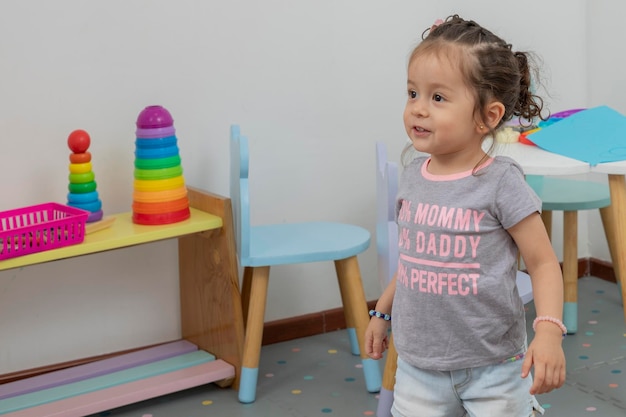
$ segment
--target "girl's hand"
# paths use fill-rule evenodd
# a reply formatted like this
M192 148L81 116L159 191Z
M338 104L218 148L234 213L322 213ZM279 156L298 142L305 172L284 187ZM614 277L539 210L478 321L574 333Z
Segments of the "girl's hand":
M522 368L522 378L526 378L530 373L531 366L534 366L534 375L533 384L530 390L530 394L534 395L547 393L562 386L565 381L566 371L565 356L561 345L562 339L562 335L559 328L551 323L540 323L537 327L537 332L527 351Z
M365 350L367 355L372 359L378 360L382 358L384 352L388 347L388 322L379 318L373 317L370 321L366 330L365 337Z

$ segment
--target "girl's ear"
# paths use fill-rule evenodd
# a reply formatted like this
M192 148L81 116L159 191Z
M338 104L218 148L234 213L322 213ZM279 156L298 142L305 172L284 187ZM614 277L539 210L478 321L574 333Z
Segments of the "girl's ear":
M485 111L484 115L485 119L485 124L489 126L492 129L496 128L500 122L505 112L505 107L501 102L497 101L493 101L487 105Z

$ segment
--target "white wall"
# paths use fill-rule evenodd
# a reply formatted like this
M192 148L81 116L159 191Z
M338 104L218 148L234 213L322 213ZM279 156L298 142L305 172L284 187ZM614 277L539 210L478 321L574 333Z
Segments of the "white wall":
M607 105L626 115L626 77L624 69L626 65L626 58L623 53L623 43L626 38L624 34L624 25L623 18L626 14L626 3L616 0L601 0L597 1L589 1L587 7L588 47L587 68L589 75L587 79L587 86L589 99L588 106ZM608 261L611 260L598 210L588 212L589 242L591 256ZM606 181L606 176L600 176L599 181Z
M131 210L135 118L146 105L161 104L174 116L187 184L228 195L228 132L230 123L239 123L250 141L252 177L253 223L314 219L347 221L375 230L375 141L384 139L391 155L397 159L405 141L401 117L405 99L405 68L407 56L424 31L435 19L457 12L499 33L518 49L535 51L542 58L549 106L555 110L589 105L588 75L588 42L605 54L614 54L620 43L612 38L606 45L587 31L613 12L601 1L597 16L587 18L588 8L597 3L582 0L528 1L522 7L513 2L477 1L418 2L412 1L379 2L370 0L295 2L284 0L211 2L196 0L111 0L106 2L23 0L0 1L0 159L4 174L0 189L0 211L45 201L65 202L68 168L67 135L77 127L91 133L94 170L106 213ZM179 338L176 245L171 241L136 248L13 270L0 273L0 373ZM339 307L340 301L331 263L273 268L266 321ZM376 299L381 291L376 277L375 246L359 257L368 299Z

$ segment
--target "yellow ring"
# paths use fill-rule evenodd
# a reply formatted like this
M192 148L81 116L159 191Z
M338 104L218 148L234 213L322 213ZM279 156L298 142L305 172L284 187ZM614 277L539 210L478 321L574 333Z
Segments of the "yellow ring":
M176 177L160 180L134 180L134 189L137 191L142 191L153 192L176 189L184 185L184 179L182 175Z
M92 171L92 164L91 162L87 162L85 163L78 163L80 164L70 163L69 165L69 169L70 173L76 174L80 174L85 173Z

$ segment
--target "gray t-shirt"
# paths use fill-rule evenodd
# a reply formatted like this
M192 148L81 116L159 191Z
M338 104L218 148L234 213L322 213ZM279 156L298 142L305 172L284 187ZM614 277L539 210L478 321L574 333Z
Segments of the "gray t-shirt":
M525 181L521 167L510 158L499 156L489 160L477 173L468 172L451 175L437 176L427 172L428 157L418 157L406 167L400 179L396 210L399 233L399 256L396 290L392 309L394 340L399 356L411 365L426 369L446 371L494 364L513 356L524 347L526 340L524 309L516 287L518 249L507 230L531 214L541 210L541 201Z

